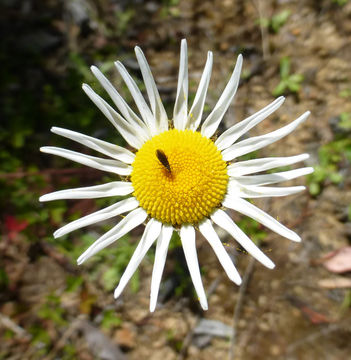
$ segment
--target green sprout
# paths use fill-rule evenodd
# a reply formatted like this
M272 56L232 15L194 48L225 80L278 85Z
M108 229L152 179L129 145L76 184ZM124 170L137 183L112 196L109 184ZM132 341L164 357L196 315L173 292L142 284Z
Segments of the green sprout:
M344 6L349 0L332 0L333 3L335 3L340 6Z
M344 161L351 161L351 138L341 138L322 146L319 150L318 154L319 160L319 164L313 168L316 170L308 176L309 190L312 196L318 195L321 191L323 184L327 181L335 185L340 184L343 180L343 176L341 172L339 172L340 163Z
M293 93L297 93L300 89L301 84L304 79L303 74L290 74L290 57L283 57L280 61L280 75L281 79L279 83L273 91L272 94L275 96L279 96L283 94L287 91L289 91Z
M339 92L339 96L343 98L346 98L351 97L351 88L347 88Z
M278 33L281 27L285 24L289 17L291 12L289 10L285 10L273 16L269 19L270 18L261 18L259 21L261 25L269 29L270 31L274 33Z
M347 112L344 112L340 114L340 116L339 127L343 129L344 130L351 130L351 113Z

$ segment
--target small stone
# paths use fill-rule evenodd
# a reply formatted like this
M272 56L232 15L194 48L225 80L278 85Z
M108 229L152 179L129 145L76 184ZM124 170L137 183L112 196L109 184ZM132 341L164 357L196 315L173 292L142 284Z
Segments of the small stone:
M270 352L272 356L279 356L281 353L280 347L277 345L272 345L270 348Z
M126 348L131 349L135 347L135 334L131 329L127 328L123 328L118 330L117 330L114 335L114 338L119 345Z

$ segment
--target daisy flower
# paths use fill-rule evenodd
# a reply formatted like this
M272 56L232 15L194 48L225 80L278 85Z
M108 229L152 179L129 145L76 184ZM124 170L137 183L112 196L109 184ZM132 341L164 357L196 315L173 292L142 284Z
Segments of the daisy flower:
M214 224L225 230L249 253L262 264L271 269L275 265L234 222L227 213L226 209L232 209L255 220L280 235L296 242L301 241L299 236L247 200L251 198L286 196L304 190L304 186L276 187L271 185L311 173L313 169L309 167L267 174L256 174L279 167L291 165L306 160L309 154L286 157L270 157L236 162L238 157L260 149L282 138L290 133L310 115L308 111L291 123L277 130L263 135L242 139L243 135L280 107L285 99L281 96L261 110L229 128L217 137L217 129L237 90L242 66L242 55L238 56L234 70L216 105L202 123L202 115L212 69L213 55L209 52L193 103L188 107L188 70L186 41L182 39L177 90L172 120L168 118L148 64L143 53L139 47L134 48L146 89L148 103L122 63L117 61L115 65L131 94L139 113L135 113L105 76L94 65L91 70L108 94L118 111L92 90L87 84L83 84L83 90L107 118L134 151L67 129L52 127L52 132L82 144L106 156L106 159L55 147L42 147L41 152L57 155L100 170L113 173L123 178L105 184L58 191L41 196L40 201L48 201L62 199L87 199L118 196L127 197L110 206L69 223L54 232L56 238L83 227L126 214L117 224L93 243L77 260L80 265L99 251L110 245L141 224L145 223L145 230L114 293L115 299L120 295L150 247L156 242L156 250L151 282L150 311L154 311L169 244L173 231L179 233L188 269L202 308L206 310L208 305L200 274L196 248L196 229L209 243L228 276L235 283L240 286L241 278L215 230Z

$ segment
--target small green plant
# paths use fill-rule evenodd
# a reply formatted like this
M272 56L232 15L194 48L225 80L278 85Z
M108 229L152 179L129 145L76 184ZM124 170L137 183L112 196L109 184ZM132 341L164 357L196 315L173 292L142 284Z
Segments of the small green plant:
M270 31L274 33L278 33L281 27L285 24L289 17L291 12L289 10L285 10L273 16L269 19L270 18L261 18L259 21L262 26L267 27Z
M59 297L55 295L48 295L46 299L46 302L42 305L37 314L41 319L46 320L51 320L55 325L60 326L65 326L67 323L65 319L64 318L64 311L60 303L60 297Z
M343 180L343 175L339 170L340 164L344 161L351 162L351 138L340 138L342 139L335 140L321 147L318 152L319 164L314 167L315 172L308 176L309 190L312 195L318 195L321 191L323 184L328 181L334 184L340 184Z
M135 16L135 10L131 8L129 9L124 10L126 11L120 11L116 12L117 31L118 35L123 35L126 31L132 20Z
M340 114L340 120L338 126L344 130L351 130L351 113L347 112L344 112Z
M290 74L290 67L291 63L289 57L283 57L280 61L280 76L281 80L272 93L275 96L279 96L289 91L293 93L297 93L300 90L301 84L304 79L303 74Z
M162 1L163 5L161 9L160 15L161 19L163 17L171 16L169 17L177 17L180 15L180 11L178 6L179 4L179 0L164 0Z
M335 3L340 6L344 6L349 0L332 0L333 3Z
M345 293L343 301L341 305L341 309L345 311L346 310L350 308L351 306L351 290L349 290Z
M36 355L41 357L37 357L41 359L43 355L47 353L47 351L51 344L51 339L49 334L47 330L42 326L38 324L37 324L30 326L29 333L31 334L32 338L31 343L36 350Z
M101 327L106 330L110 330L112 328L119 327L122 323L122 319L116 315L115 310L106 310L105 312L104 310L103 317L101 323Z
M339 96L343 98L346 98L351 97L351 88L347 88L339 92Z

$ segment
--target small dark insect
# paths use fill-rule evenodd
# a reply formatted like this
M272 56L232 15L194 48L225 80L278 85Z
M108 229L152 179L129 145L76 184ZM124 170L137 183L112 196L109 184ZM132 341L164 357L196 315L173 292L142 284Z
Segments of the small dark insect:
M171 168L168 160L166 155L162 150L158 149L156 151L156 155L161 164L167 169L170 174L171 172Z

